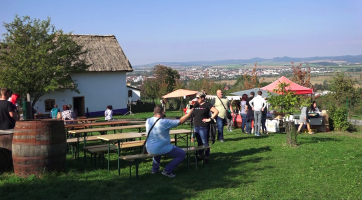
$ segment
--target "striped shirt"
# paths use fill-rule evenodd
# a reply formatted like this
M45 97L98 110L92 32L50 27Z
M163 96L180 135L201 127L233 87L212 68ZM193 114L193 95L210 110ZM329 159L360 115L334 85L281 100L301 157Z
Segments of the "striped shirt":
M173 149L173 145L171 145L170 139L170 135L169 133L171 128L177 127L179 123L179 120L160 119L153 128L151 132L148 137L147 141L146 146L148 153L153 154L161 155L165 154L169 152ZM152 117L147 119L146 124L146 132L148 133L150 129L151 128L158 118L156 117Z

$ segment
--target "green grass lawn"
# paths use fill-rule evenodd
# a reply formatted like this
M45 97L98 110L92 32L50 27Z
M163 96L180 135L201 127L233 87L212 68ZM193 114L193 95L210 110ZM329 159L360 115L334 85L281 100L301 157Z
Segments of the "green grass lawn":
M211 149L210 163L203 168L201 163L197 172L195 168L195 162L191 162L190 169L187 169L186 159L174 172L178 175L173 179L158 174L154 175L150 173L151 163L150 159L142 161L140 165L140 180L136 182L134 166L132 170L133 174L132 179L129 178L129 168L127 163L122 162L121 176L118 176L117 170L116 153L111 154L111 172L90 166L90 160L85 164L83 160L83 153L80 160L75 160L68 154L65 172L58 174L46 174L42 178L30 177L26 179L19 178L10 173L0 174L0 199L127 199L265 199L362 199L362 133L341 133L337 132L321 133L312 135L302 134L298 137L299 147L291 148L285 145L286 134L271 134L267 136L258 137L242 134L240 130L234 130L234 132L225 132L225 143L216 142ZM168 163L169 159L163 161L161 169ZM178 128L189 128L189 125L183 125ZM144 114L132 118L143 118Z

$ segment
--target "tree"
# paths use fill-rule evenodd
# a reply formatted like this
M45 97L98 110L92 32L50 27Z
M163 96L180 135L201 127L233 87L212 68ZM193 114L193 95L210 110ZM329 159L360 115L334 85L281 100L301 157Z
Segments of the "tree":
M295 63L291 62L292 63L293 75L292 81L300 85L311 89L312 85L310 81L311 76L310 74L311 70L310 69L309 64L307 64L308 68L307 70L303 69L305 70L302 69L302 64L301 62L298 66L294 66L294 64Z
M202 90L206 91L207 94L216 94L216 91L219 89L223 90L223 89L225 86L225 84L221 83L217 83L214 81L207 78L202 78L204 79L195 80L191 80L187 86L186 85L187 89L192 90L198 91Z
M236 82L235 83L232 88L232 92L240 91L255 88L260 88L262 83L264 80L264 78L263 77L260 81L256 68L257 68L257 63L255 63L254 69L250 75L246 73L238 77Z
M72 78L73 74L85 71L90 65L87 65L85 61L87 51L71 39L61 30L57 30L54 25L50 25L50 17L46 20L32 19L28 16L23 17L15 16L14 22L3 24L7 32L3 34L4 39L0 43L0 86L10 88L23 96L30 94L33 107L41 96L52 91L63 91L68 89L79 93L76 82Z
M170 67L169 67L162 65L159 64L159 65L154 66L153 71L154 75L159 81L162 80L167 84L166 94L168 92L172 92L176 86L180 78L180 76L177 70L175 70Z
M172 90L183 88L183 84L180 78L178 71L166 66L162 65L157 65L152 69L154 77L153 78L149 78L145 80L142 86L142 91L143 95L149 98L153 99L160 98L164 95L168 93L174 91Z
M244 74L244 90L255 88L260 88L260 83L264 81L264 79L263 77L260 81L256 68L257 70L257 62L256 62L252 72L250 75Z
M337 73L330 79L329 80L329 88L331 92L330 95L333 101L334 101L334 105L345 105L348 98L348 103L352 106L354 106L358 102L361 97L361 93L359 91L355 86L360 83L359 82L359 81L348 76L347 76L343 73Z

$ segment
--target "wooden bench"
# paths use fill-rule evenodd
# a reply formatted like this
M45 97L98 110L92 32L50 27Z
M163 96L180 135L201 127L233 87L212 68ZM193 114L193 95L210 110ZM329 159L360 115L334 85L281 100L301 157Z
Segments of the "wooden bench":
M94 156L95 161L96 159L97 154L99 154L99 159L100 161L100 156L103 155L103 160L104 158L104 153L108 152L108 144L104 144L106 145L100 145L88 146L84 147L84 150L91 154L91 165L92 163L93 154ZM136 140L138 141L134 141L124 142L120 144L121 148L120 147L121 151L123 149L139 147L142 147L145 141L146 140ZM118 149L118 147L117 145L113 145L110 147L110 151L114 151ZM171 140L170 138L170 142L173 143L176 141L173 137Z
M86 139L86 141L96 141L101 139L97 138L97 136L87 136ZM68 145L70 143L77 143L77 138L68 138L67 141ZM85 139L82 137L81 137L79 138L79 142L81 142Z
M138 181L138 169L139 165L138 160L142 159L151 158L152 158L159 155L151 154L135 154L137 155L132 155L122 156L118 158L130 162L130 179L131 177L131 170L132 164L135 160L136 172L136 177ZM197 165L198 165L197 152L197 151L201 150L204 151L211 148L210 146L196 146L194 147L182 148L186 153L190 152L194 152L196 165L196 170L198 170ZM205 160L204 156L204 152L203 154L203 167L204 165ZM188 161L188 167L189 165L189 159Z

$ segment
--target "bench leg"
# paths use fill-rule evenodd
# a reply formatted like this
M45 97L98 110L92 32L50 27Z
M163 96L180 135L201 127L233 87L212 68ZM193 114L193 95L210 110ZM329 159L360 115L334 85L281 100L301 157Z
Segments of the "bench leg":
M93 154L90 154L91 165L92 167L93 162L91 161L93 161L92 157L93 159Z
M203 169L205 166L205 149L203 152Z
M77 134L77 158L79 161L79 155L80 147L79 134Z
M196 169L197 172L198 170L198 160L197 151L195 151L194 155L195 155Z
M132 162L130 162L130 167L129 170L130 168L129 174L131 180L131 172Z
M108 142L108 171L110 171L110 142Z
M87 133L84 133L84 139L83 137L84 141L83 140L84 144L84 163L86 163L86 149L85 151L86 143L86 139Z
M101 152L98 156L98 168L101 168Z
M120 155L120 141L118 140L117 144L118 142L118 159L117 157L118 163L118 174L120 177L120 157L119 159Z
M105 154L103 152L102 156L103 154L103 169L105 169Z
M95 168L97 167L97 154L95 152L94 156L94 160Z
M139 180L138 177L138 170L139 164L138 163L138 159L135 160L136 164L136 176L137 182Z

